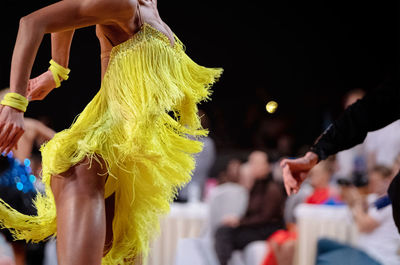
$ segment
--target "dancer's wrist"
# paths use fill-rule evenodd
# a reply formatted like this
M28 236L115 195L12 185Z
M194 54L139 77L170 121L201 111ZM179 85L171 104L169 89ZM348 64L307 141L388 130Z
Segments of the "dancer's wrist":
M49 69L51 72L57 88L60 86L61 86L61 82L68 79L69 77L70 69L63 66L55 61L56 60L51 59L50 61L50 65Z
M316 165L319 161L319 158L317 154L311 151L310 151L306 153L305 158L308 162L308 164L312 165L312 167Z
M0 103L1 105L10 107L17 110L21 112L26 112L27 107L29 103L28 99L24 96L18 93L12 92L10 92L6 94Z

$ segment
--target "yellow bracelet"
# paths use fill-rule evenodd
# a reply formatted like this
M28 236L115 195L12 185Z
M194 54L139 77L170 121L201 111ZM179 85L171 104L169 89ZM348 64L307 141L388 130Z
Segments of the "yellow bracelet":
M9 106L19 110L23 112L25 112L27 108L29 102L28 101L25 97L17 93L12 93L12 92L6 94L3 99L0 103L1 104L5 106Z
M54 80L56 84L56 88L58 88L61 84L60 76L63 80L67 80L69 78L68 74L70 73L70 69L64 67L60 65L52 59L50 61L50 65L49 70L52 72Z

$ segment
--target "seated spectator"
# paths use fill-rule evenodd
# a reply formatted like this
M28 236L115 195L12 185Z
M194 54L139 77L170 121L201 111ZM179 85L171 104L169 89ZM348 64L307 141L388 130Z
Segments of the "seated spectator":
M239 177L241 165L241 160L234 158L228 161L228 163L224 169L219 173L217 179L213 179L216 181L211 182L211 178L207 183L206 195L205 200L209 206L208 230L211 234L209 235L213 238L216 230L220 227L223 221L227 216L238 219L244 215L247 208L249 193L247 189L239 183Z
M341 204L341 201L339 197L338 192L335 187L331 186L331 180L333 175L335 171L335 161L333 156L327 160L322 161L311 170L309 174L309 179L310 183L314 190L312 194L305 199L305 203L314 204Z
M229 161L225 170L221 172L218 176L218 184L223 184L229 182L238 183L239 181L240 169L242 164L240 160L235 158L230 160Z
M279 230L269 237L267 242L270 250L262 263L264 265L275 265L292 264L295 251L295 246L297 239L297 229L293 212L295 207L304 202L311 204L342 204L337 191L335 187L332 187L331 180L336 168L335 157L330 158L321 162L310 171L308 181L313 190L311 193L306 189L300 191L300 193L293 195L286 200L285 209L285 219L287 230Z
M267 153L256 151L250 154L246 166L249 174L247 177L252 176L252 182L249 178L246 183L251 183L248 207L245 216L241 218L233 217L226 217L223 221L223 225L216 230L215 237L215 248L221 265L227 265L233 251L242 249L248 244L254 241L260 240L264 240L276 231L284 227L283 216L283 211L284 197L282 188L274 182L270 174L270 170Z
M214 193L219 191L222 186L234 186L232 185L239 186L239 179L240 169L242 162L238 159L234 158L230 160L229 161L225 168L218 174L217 178L209 178L206 182L204 192L204 201L209 201L210 197L212 197Z
M344 192L344 197L348 203L352 213L355 222L360 233L358 243L359 250L353 247L328 240L323 240L318 244L320 254L317 258L317 265L322 264L327 265L332 264L349 264L349 255L356 257L358 261L352 260L352 265L376 264L391 265L400 264L400 257L399 253L400 245L400 236L398 233L392 217L392 208L391 203L386 193L393 176L389 168L382 166L376 166L370 171L369 181L370 179L369 188L376 198L369 204L361 195L355 187L347 187Z

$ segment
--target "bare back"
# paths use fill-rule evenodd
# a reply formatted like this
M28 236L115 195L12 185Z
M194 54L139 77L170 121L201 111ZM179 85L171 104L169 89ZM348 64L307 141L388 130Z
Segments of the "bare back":
M111 50L115 46L128 40L140 30L143 23L147 23L167 36L170 40L172 45L174 45L174 40L172 31L162 20L158 13L156 0L139 0L135 1L125 0L129 3L131 16L124 19L119 19L112 23L104 24L98 24L96 27L96 34L99 40L101 48L101 61L102 77L103 77L108 65Z

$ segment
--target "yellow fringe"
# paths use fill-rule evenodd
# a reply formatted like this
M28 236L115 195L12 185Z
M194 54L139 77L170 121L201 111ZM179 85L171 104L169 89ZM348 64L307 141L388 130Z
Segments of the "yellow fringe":
M92 159L99 155L106 161L109 175L116 182L115 191L116 206L113 227L113 247L103 259L104 265L129 264L135 257L147 255L150 241L154 238L159 226L159 217L169 212L169 206L179 188L189 181L194 165L193 154L201 151L201 143L189 137L206 135L207 131L201 128L196 106L200 101L209 99L211 86L222 73L222 69L208 68L197 65L185 54L183 44L175 37L174 48L167 37L146 23L142 29L131 39L113 48L108 68L103 80L101 89L76 120L70 128L56 134L54 138L42 147L43 167L43 180L46 186L46 194L37 196L35 202L38 212L38 216L29 216L23 215L12 209L4 201L0 201L0 221L2 226L12 229L16 238L37 242L56 234L56 210L53 195L50 188L51 176L64 172L87 157Z

